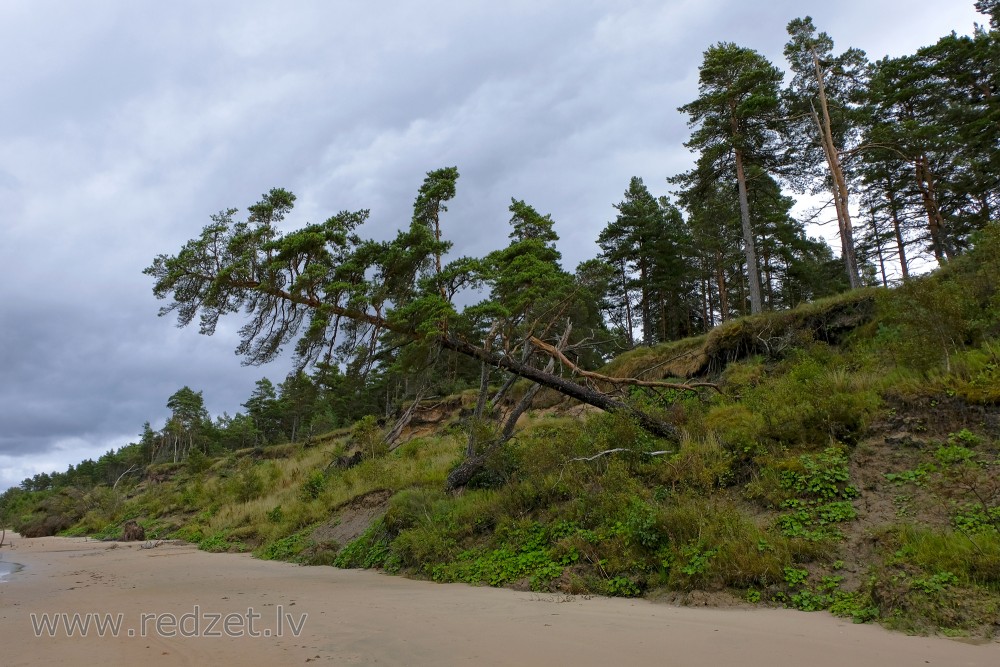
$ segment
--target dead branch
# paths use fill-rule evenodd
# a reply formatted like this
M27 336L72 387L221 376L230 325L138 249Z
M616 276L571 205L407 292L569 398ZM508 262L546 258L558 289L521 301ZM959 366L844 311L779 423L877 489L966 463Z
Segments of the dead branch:
M133 464L117 478L113 485L112 490L114 491L121 480L125 476L131 472L137 467L136 464Z
M582 369L567 358L559 349L533 336L529 340L537 347L559 361L570 369L575 374L588 379L618 386L624 385L646 387L673 389L685 391L694 391L702 387L707 387L722 393L720 388L714 383L703 382L691 383L673 383L661 381L641 380L637 378L617 378Z
M591 342L594 336L590 336L566 348L567 351L574 351L579 349L594 348L616 342L612 339Z
M391 451L400 446L396 442L404 430L410 423L414 414L430 387L430 380L422 374L429 369L434 368L441 354L440 346L434 346L429 352L426 362L420 370L416 372L417 377L422 378L421 382L412 402L404 413L395 423L392 428L383 435L382 442Z
M515 374L509 374L509 376L493 397L489 403L494 406L498 406L500 402L505 396L510 389L520 377Z
M601 457L620 452L629 452L643 454L650 456L657 456L676 453L672 450L662 450L650 452L646 452L627 448L612 448L614 449L605 450L589 457L579 457L570 459L570 461L579 461L588 462L593 461Z
M535 397L541 388L541 385L534 383L510 413L506 416L506 420L499 439L499 445L505 444L513 435L515 426L517 421L523 413L529 409ZM568 342L572 329L571 322L567 321L566 326L555 349L561 352ZM554 369L554 359L550 358L545 368L545 372L551 373Z
M394 448L393 445L411 421L414 413L421 401L428 386L426 383L421 386L410 405L404 413L396 422L392 428L382 438L383 443L390 448L390 452Z
M542 387L536 381L528 390L518 403L504 417L504 424L498 435L492 438L481 453L476 453L477 437L476 428L469 429L465 460L449 474L446 483L446 489L453 490L464 487L484 466L488 456L509 441L513 436L517 421L522 414L530 407L535 396ZM567 321L566 327L558 343L558 348L565 346L568 341L572 328L571 322ZM555 357L550 357L543 372L548 375L554 369ZM524 351L525 360L530 356L531 342L526 341ZM481 387L480 401L488 388Z

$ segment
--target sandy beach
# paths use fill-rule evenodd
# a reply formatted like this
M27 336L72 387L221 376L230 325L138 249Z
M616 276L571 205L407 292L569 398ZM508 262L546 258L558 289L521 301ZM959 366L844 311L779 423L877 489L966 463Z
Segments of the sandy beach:
M788 610L684 608L635 600L552 596L506 590L420 582L375 573L254 560L247 555L205 553L188 544L171 543L145 550L137 543L106 543L77 538L14 539L0 550L0 562L21 564L24 568L5 575L0 586L0 664L7 666L68 664L219 665L377 664L386 665L664 665L817 666L1000 665L1000 643L974 645L941 637L908 637L873 626L859 626L823 613L810 614Z

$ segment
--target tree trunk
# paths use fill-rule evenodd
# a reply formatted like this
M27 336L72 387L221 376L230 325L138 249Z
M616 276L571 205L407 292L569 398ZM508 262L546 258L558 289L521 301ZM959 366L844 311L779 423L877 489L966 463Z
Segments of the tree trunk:
M770 253L768 247L765 245L762 255L765 278L764 285L766 285L766 291L768 299L768 307L772 309L774 308L774 296L772 274L772 266Z
M625 403L613 399L599 392L569 380L518 361L505 354L471 344L450 331L442 331L436 335L422 336L404 326L384 319L380 315L324 303L314 296L293 294L277 288L263 286L260 282L236 281L236 285L257 290L313 308L326 307L331 314L346 317L355 321L373 325L375 330L389 330L413 340L423 340L428 343L437 343L442 347L498 368L504 369L574 399L612 413L624 414L634 419L643 428L652 434L675 442L679 441L679 433L673 426ZM372 339L378 339L373 333Z
M849 192L844 173L839 157L839 152L834 142L824 79L822 69L815 51L812 52L818 87L818 94L823 120L820 124L813 109L814 119L819 126L822 141L833 183L835 207L837 211L842 247L843 257L851 288L860 287L860 280L857 265L849 205Z
M883 285L883 287L888 287L883 244L878 225L874 207L870 210L872 231L876 249Z
M643 344L650 347L653 343L651 319L651 307L649 295L649 285L645 254L640 254L639 268L640 272L641 298L641 312L643 331Z
M622 293L626 314L626 331L630 349L636 346L632 329L632 317L631 303L628 286L627 276L625 268L625 263L623 260L620 264L622 283Z
M435 267L439 290L439 294L445 302L450 302L446 292L444 284L441 279L442 267L442 260L440 250L440 246L436 246L435 251ZM436 243L440 244L441 238L440 219L440 215L439 211L435 211L433 218L434 231Z
M668 340L667 325L667 311L665 302L662 291L657 291L658 297L660 320L659 333L660 333L658 342L662 343Z
M465 459L458 467L449 474L446 483L446 490L454 490L465 486L484 467L489 456L512 438L518 420L523 413L529 409L542 385L535 382L506 417L504 425L499 435L493 439L481 453L476 453L475 430L470 430ZM479 397L473 418L481 417L488 388L486 381L488 377L486 370L488 366L484 363ZM563 350L568 342L572 327L568 324L555 348L559 351ZM543 372L551 373L555 366L555 357L550 357ZM530 357L530 349L526 343L524 358L526 362Z
M943 221L937 201L933 185L932 175L927 164L927 158L924 154L914 160L914 167L916 183L921 195L928 221L928 226L935 258L940 265L944 263L946 259L950 259L952 254L944 238Z
M569 380L518 361L508 356L489 351L471 344L450 334L441 337L440 341L443 347L509 371L574 399L612 413L622 414L632 418L643 428L654 435L676 442L680 439L676 428L665 422L622 402L615 400L604 394Z
M716 277L719 291L720 309L720 322L726 322L729 318L728 289L725 276L725 268L723 264L721 251L716 250Z
M484 467L487 459L486 455L477 455L473 456L466 456L458 466L450 472L446 480L446 490L452 491L467 486L472 480Z
M757 314L763 311L759 276L758 272L753 231L751 226L749 209L748 196L741 149L735 149L735 155L736 169L744 244L744 251L746 259L751 307L751 314Z
M704 330L706 332L715 326L714 313L714 309L715 305L711 285L711 279L710 272L707 270L703 278L703 296L704 300L703 305L705 309L704 316Z
M891 182L887 181L887 186L886 193L889 203L894 233L896 241L901 269L902 277L905 282L909 277L908 265L905 250L905 245L902 233L902 225L899 216L899 208Z

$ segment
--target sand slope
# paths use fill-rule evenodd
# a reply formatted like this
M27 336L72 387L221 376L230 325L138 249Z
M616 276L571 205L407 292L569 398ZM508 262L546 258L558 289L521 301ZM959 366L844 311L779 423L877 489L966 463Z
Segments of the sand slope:
M663 665L818 666L1000 665L1000 643L975 646L943 638L905 637L874 626L858 626L822 613L809 614L785 610L726 610L677 607L634 600L565 598L504 590L413 581L374 573L260 561L245 555L209 554L184 544L164 544L154 549L66 538L14 539L14 547L0 550L1 560L26 566L0 583L0 665L102 664L107 665L296 665L310 663L341 665ZM121 613L123 621L118 638L96 636L93 625L87 637L66 637L64 625L52 636L34 637L31 613ZM202 635L212 614L231 615L231 636L185 637L169 622L189 613L184 632L193 632L196 606ZM287 623L299 623L307 615L298 638ZM280 607L285 623L279 638L276 613ZM140 615L147 614L146 637L141 637ZM248 628L247 610L259 615ZM156 634L155 618L161 618L161 635ZM250 630L271 636L245 637Z

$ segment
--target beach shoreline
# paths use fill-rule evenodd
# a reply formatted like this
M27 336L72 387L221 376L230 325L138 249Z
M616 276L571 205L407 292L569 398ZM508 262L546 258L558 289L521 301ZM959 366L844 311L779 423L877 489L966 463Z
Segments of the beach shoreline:
M7 575L0 587L0 663L9 666L54 664L65 662L120 664L149 659L160 665L195 665L217 660L222 664L259 665L305 664L512 665L703 665L738 664L742 667L793 665L983 665L1000 665L1000 642L974 645L941 637L909 637L872 625L861 626L826 614L774 609L687 608L640 600L558 596L454 584L444 585L361 571L256 560L245 554L210 554L184 543L143 544L98 542L81 538L16 538L0 552L2 562L23 564L23 570ZM98 633L98 621L119 619L117 630L111 624ZM75 615L79 622L66 632Z

